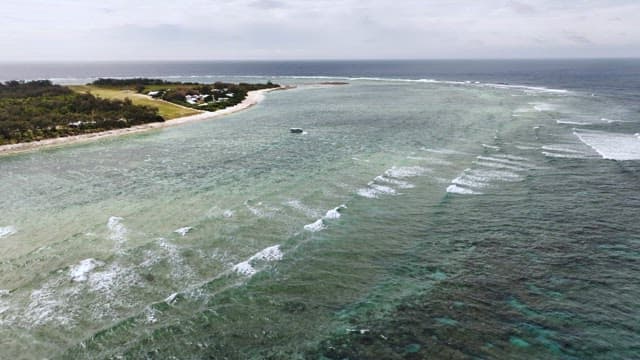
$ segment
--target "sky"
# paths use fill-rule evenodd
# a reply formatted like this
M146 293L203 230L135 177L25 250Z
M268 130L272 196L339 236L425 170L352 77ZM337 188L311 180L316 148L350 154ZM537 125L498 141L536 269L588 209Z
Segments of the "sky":
M0 61L33 61L134 60L215 60L370 59L514 58L640 57L640 0L313 0L37 0L3 0L0 12L0 22L4 28L0 35Z

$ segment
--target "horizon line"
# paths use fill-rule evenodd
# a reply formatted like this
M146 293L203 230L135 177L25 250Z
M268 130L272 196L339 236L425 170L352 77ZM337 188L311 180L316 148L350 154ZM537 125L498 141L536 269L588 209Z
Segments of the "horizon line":
M512 58L503 57L453 58L319 58L315 59L311 58L298 59L294 58L286 59L183 59L78 59L63 59L41 60L36 59L22 60L0 60L0 65L36 64L89 63L174 63L187 62L206 63L244 62L248 63L253 62L359 62L370 61L374 62L391 61L403 61L407 62L418 61L555 61L568 60L572 61L581 60L640 60L640 56L619 56L615 57L510 57Z

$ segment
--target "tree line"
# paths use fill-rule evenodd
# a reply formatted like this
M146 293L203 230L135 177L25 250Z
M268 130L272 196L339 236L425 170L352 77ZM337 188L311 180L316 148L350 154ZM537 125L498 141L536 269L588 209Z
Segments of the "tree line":
M134 105L129 99L121 100L113 100L98 98L90 94L79 94L63 86L52 84L48 79L28 82L11 81L0 84L0 144L7 144L40 140L50 138L82 134L132 126L152 122L164 121L156 108L146 106Z
M89 84L100 87L113 87L124 88L134 90L140 93L147 93L154 89L157 93L154 97L180 105L200 110L213 111L236 105L243 101L246 97L248 92L256 90L280 87L270 81L266 83L238 83L216 82L212 84L204 84L189 82L172 82L159 79L138 78L126 79L119 79L101 78ZM206 102L197 104L192 104L186 101L186 95L208 95L210 100Z

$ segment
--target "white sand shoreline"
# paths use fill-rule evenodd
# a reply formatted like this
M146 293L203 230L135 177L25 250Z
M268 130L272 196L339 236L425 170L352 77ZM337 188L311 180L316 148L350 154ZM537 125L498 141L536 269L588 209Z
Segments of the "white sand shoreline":
M171 127L193 122L213 119L241 111L249 108L261 102L265 98L265 93L278 90L284 90L292 88L291 86L280 86L282 87L258 90L248 92L247 97L240 103L231 107L212 112L203 112L199 114L191 115L161 122L149 123L121 129L116 129L100 132L48 139L38 141L4 145L0 145L0 156L30 151L45 148L66 145L82 143L106 138L139 133L155 129Z

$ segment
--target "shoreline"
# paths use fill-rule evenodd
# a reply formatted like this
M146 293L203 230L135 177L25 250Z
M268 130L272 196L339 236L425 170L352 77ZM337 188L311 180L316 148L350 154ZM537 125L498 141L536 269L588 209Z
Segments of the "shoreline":
M166 128L199 121L209 120L228 115L250 108L264 100L266 93L274 91L291 89L296 86L279 86L281 87L250 91L244 100L238 104L230 107L212 112L203 112L198 114L186 116L160 122L149 123L126 128L110 130L99 132L47 139L31 142L20 143L14 144L0 145L0 156L14 154L58 146L77 144L106 138L139 133L156 129Z

